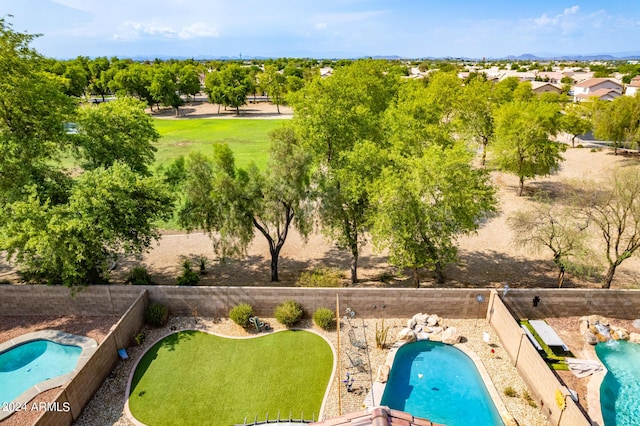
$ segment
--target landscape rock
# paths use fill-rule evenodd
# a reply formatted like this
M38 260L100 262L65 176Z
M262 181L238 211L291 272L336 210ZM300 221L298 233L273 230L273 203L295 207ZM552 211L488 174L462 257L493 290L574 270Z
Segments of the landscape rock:
M396 340L400 341L409 342L415 342L417 339L416 335L414 331L408 328L403 328L403 329L399 331Z
M431 326L431 327L436 326L440 324L441 320L436 314L432 314L427 318L426 325Z
M430 333L420 332L419 332L415 334L418 341L426 340L430 340Z
M390 368L388 365L381 365L378 369L376 380L378 382L382 383L386 383L388 379Z
M579 327L579 331L581 335L585 335L584 334L588 329L589 331L589 323L587 318L586 317L582 317L580 320Z
M595 334L590 331L591 330L586 330L582 335L586 343L590 344L591 345L595 345L598 343L598 339Z
M442 334L442 341L443 343L453 345L459 343L461 339L461 336L456 327L448 327Z
M414 315L412 319L414 319L418 325L427 325L428 314L419 313L415 315Z
M413 317L407 321L407 328L412 329L414 329L416 327L417 323L415 317Z
M640 344L640 333L631 332L629 336L629 341L633 343Z
M615 340L629 340L629 331L624 328L620 327L612 327L611 330L611 337Z
M431 333L429 337L429 340L437 342L442 342L442 332L437 332L439 333Z

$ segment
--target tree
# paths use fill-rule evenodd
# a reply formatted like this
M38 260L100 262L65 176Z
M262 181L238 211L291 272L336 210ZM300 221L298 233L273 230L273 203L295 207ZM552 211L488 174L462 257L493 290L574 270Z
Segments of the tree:
M550 140L550 136L555 134L559 117L559 107L555 104L540 102L511 102L500 107L496 113L496 139L492 147L493 161L502 170L516 175L519 179L518 196L523 196L525 179L550 174L556 170L562 158L561 153L565 150L565 146Z
M492 98L493 83L478 79L474 79L464 87L458 109L459 125L468 136L475 142L482 146L482 151L481 164L484 168L488 146L494 135L494 111L496 105Z
M121 96L125 95L137 97L138 99L143 100L153 109L153 104L157 101L151 93L150 89L152 82L152 70L150 66L137 63L129 64L131 65L121 64L112 64L112 69L123 65L123 68L116 70L113 79L109 84L110 90L116 92Z
M149 176L148 166L153 163L156 149L151 143L158 141L159 135L154 126L152 120L144 111L144 103L135 99L126 97L96 106L81 107L77 117L78 133L75 137L75 146L84 169L91 170L102 167L109 167L118 161L128 165L134 172Z
M598 101L594 104L593 115L593 121L594 135L599 139L613 142L614 150L614 155L617 155L618 147L629 142L638 143L640 140L640 96L637 95L633 97L627 96L621 96L611 101Z
M379 248L388 248L390 262L401 267L412 268L415 287L419 287L419 268L434 269L438 284L444 283L444 267L457 259L456 238L477 231L482 219L496 212L495 188L490 184L488 172L483 169L475 169L472 165L473 156L460 142L450 147L432 145L426 148L421 157L412 156L402 157L384 169L380 177L376 180L373 200L376 206L372 229L374 244Z
M249 184L246 191L253 218L253 224L268 242L271 259L270 265L272 282L278 282L278 262L280 252L287 239L289 229L293 224L303 237L307 236L311 227L311 215L309 197L309 170L311 158L298 141L293 130L287 126L272 132L270 136L272 143L266 171L262 172L253 164L248 170Z
M369 202L370 186L376 173L380 171L379 163L375 157L384 141L382 119L395 91L395 80L384 73L384 63L369 60L361 61L337 69L330 78L313 80L289 99L295 110L293 122L300 139L313 157L314 183L319 192L319 215L325 233L343 249L348 249L351 254L351 283L357 282L357 267L360 246L366 241L365 237L371 211Z
M640 247L640 170L637 166L614 171L611 180L593 184L587 184L584 191L585 196L580 203L584 217L596 226L604 243L604 253L608 263L608 267L603 284L603 288L610 288L617 268L622 262L632 256Z
M260 87L264 89L270 97L272 102L276 104L278 114L280 114L279 106L282 103L283 97L286 92L287 77L278 71L277 67L273 65L265 65L264 72L257 75Z
M158 220L167 220L172 210L172 196L158 179L142 178L123 164L117 163L108 169L101 168L82 174L75 182L70 194L68 203L55 205L45 200L41 200L33 190L26 199L11 204L2 215L4 225L0 231L0 245L7 253L7 258L19 264L24 277L29 281L61 284L72 287L98 283L107 280L108 260L116 258L120 253L141 253L148 249L153 241L159 237L154 224Z
M178 80L177 74L174 68L176 68L170 64L163 64L155 67L149 91L153 98L162 105L169 106L175 109L177 118L179 115L179 107L184 103L180 96Z
M182 94L186 95L188 100L190 96L196 96L200 91L201 87L200 82L200 78L197 70L195 66L191 64L187 64L180 68L178 75L178 91Z
M253 83L248 69L244 68L237 64L231 64L226 66L219 71L213 71L216 75L205 79L205 86L210 98L227 107L236 108L236 112L239 116L239 107L246 104L247 95L253 90Z
M104 57L97 57L88 64L90 72L89 80L89 89L91 93L101 96L102 100L105 101L105 95L109 93L109 84L116 73L110 69L110 63L108 58Z
M590 252L588 248L588 235L587 230L589 222L576 216L574 210L560 207L546 200L542 200L534 205L531 209L518 211L507 219L507 223L514 232L516 245L538 251L546 249L551 251L554 263L558 271L557 284L559 288L564 285L565 272L569 269L577 272L579 264L590 257Z
M565 108L565 112L560 121L560 129L571 135L571 141L572 147L575 147L575 140L578 135L584 134L590 131L592 127L591 121L586 117L586 113L580 104L573 104Z

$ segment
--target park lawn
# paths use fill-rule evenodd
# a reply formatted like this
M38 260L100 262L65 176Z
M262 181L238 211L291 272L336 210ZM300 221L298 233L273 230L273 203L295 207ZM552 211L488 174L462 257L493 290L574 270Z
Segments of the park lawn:
M229 425L254 420L255 416L264 420L267 414L273 420L279 413L283 418L291 415L295 418L317 419L333 367L333 355L329 344L319 336L310 332L288 330L250 339L229 339L198 331L185 331L172 334L157 343L145 353L135 371L130 390L129 405L132 414L142 423L157 425L189 425L212 424Z
M178 120L154 119L153 122L161 137L155 145L158 150L155 155L156 159L156 165L167 165L181 155L187 156L191 152L199 152L209 156L212 152L211 145L216 142L228 144L234 154L237 166L244 168L253 160L259 168L264 168L267 162L269 146L269 132L284 125L284 120L274 119L186 119Z

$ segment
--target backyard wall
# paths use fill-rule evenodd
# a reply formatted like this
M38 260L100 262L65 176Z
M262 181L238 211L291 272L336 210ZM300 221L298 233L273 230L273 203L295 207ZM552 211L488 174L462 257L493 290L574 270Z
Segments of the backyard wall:
M517 370L531 391L534 399L543 413L548 416L552 424L562 426L587 426L592 424L579 405L570 398L568 389L564 386L554 373L546 364L506 306L494 291L490 297L487 315L487 319L495 331ZM556 402L556 393L559 389L565 396L566 407L562 412Z
M56 400L59 407L64 407L66 402L70 408L69 412L59 411L44 411L35 423L39 426L46 425L69 425L80 416L83 409L106 378L111 372L119 360L118 349L127 348L130 344L134 334L143 326L145 306L148 302L147 293L138 289L138 295L129 308L112 328L109 333L93 355L85 365L70 382L63 386L61 392Z

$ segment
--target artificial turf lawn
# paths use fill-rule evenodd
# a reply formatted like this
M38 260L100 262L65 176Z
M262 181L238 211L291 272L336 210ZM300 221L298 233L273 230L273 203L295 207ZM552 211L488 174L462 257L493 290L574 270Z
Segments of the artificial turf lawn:
M160 341L146 352L137 367L132 381L129 402L130 411L140 421L149 425L206 425L230 425L254 420L255 416L263 421L268 413L270 419L275 419L279 412L282 418L299 418L304 413L304 419L317 419L326 388L329 382L333 364L332 350L326 341L314 333L288 330L249 339L229 339L197 331L184 331L173 334Z
M153 119L154 125L161 137L154 146L158 149L155 155L157 165L161 164L166 166L181 155L187 156L193 152L199 152L208 156L212 154L211 145L215 142L227 143L235 155L236 166L245 167L253 160L259 168L263 169L266 165L269 147L269 132L284 125L284 120L278 119L189 119L177 120Z

